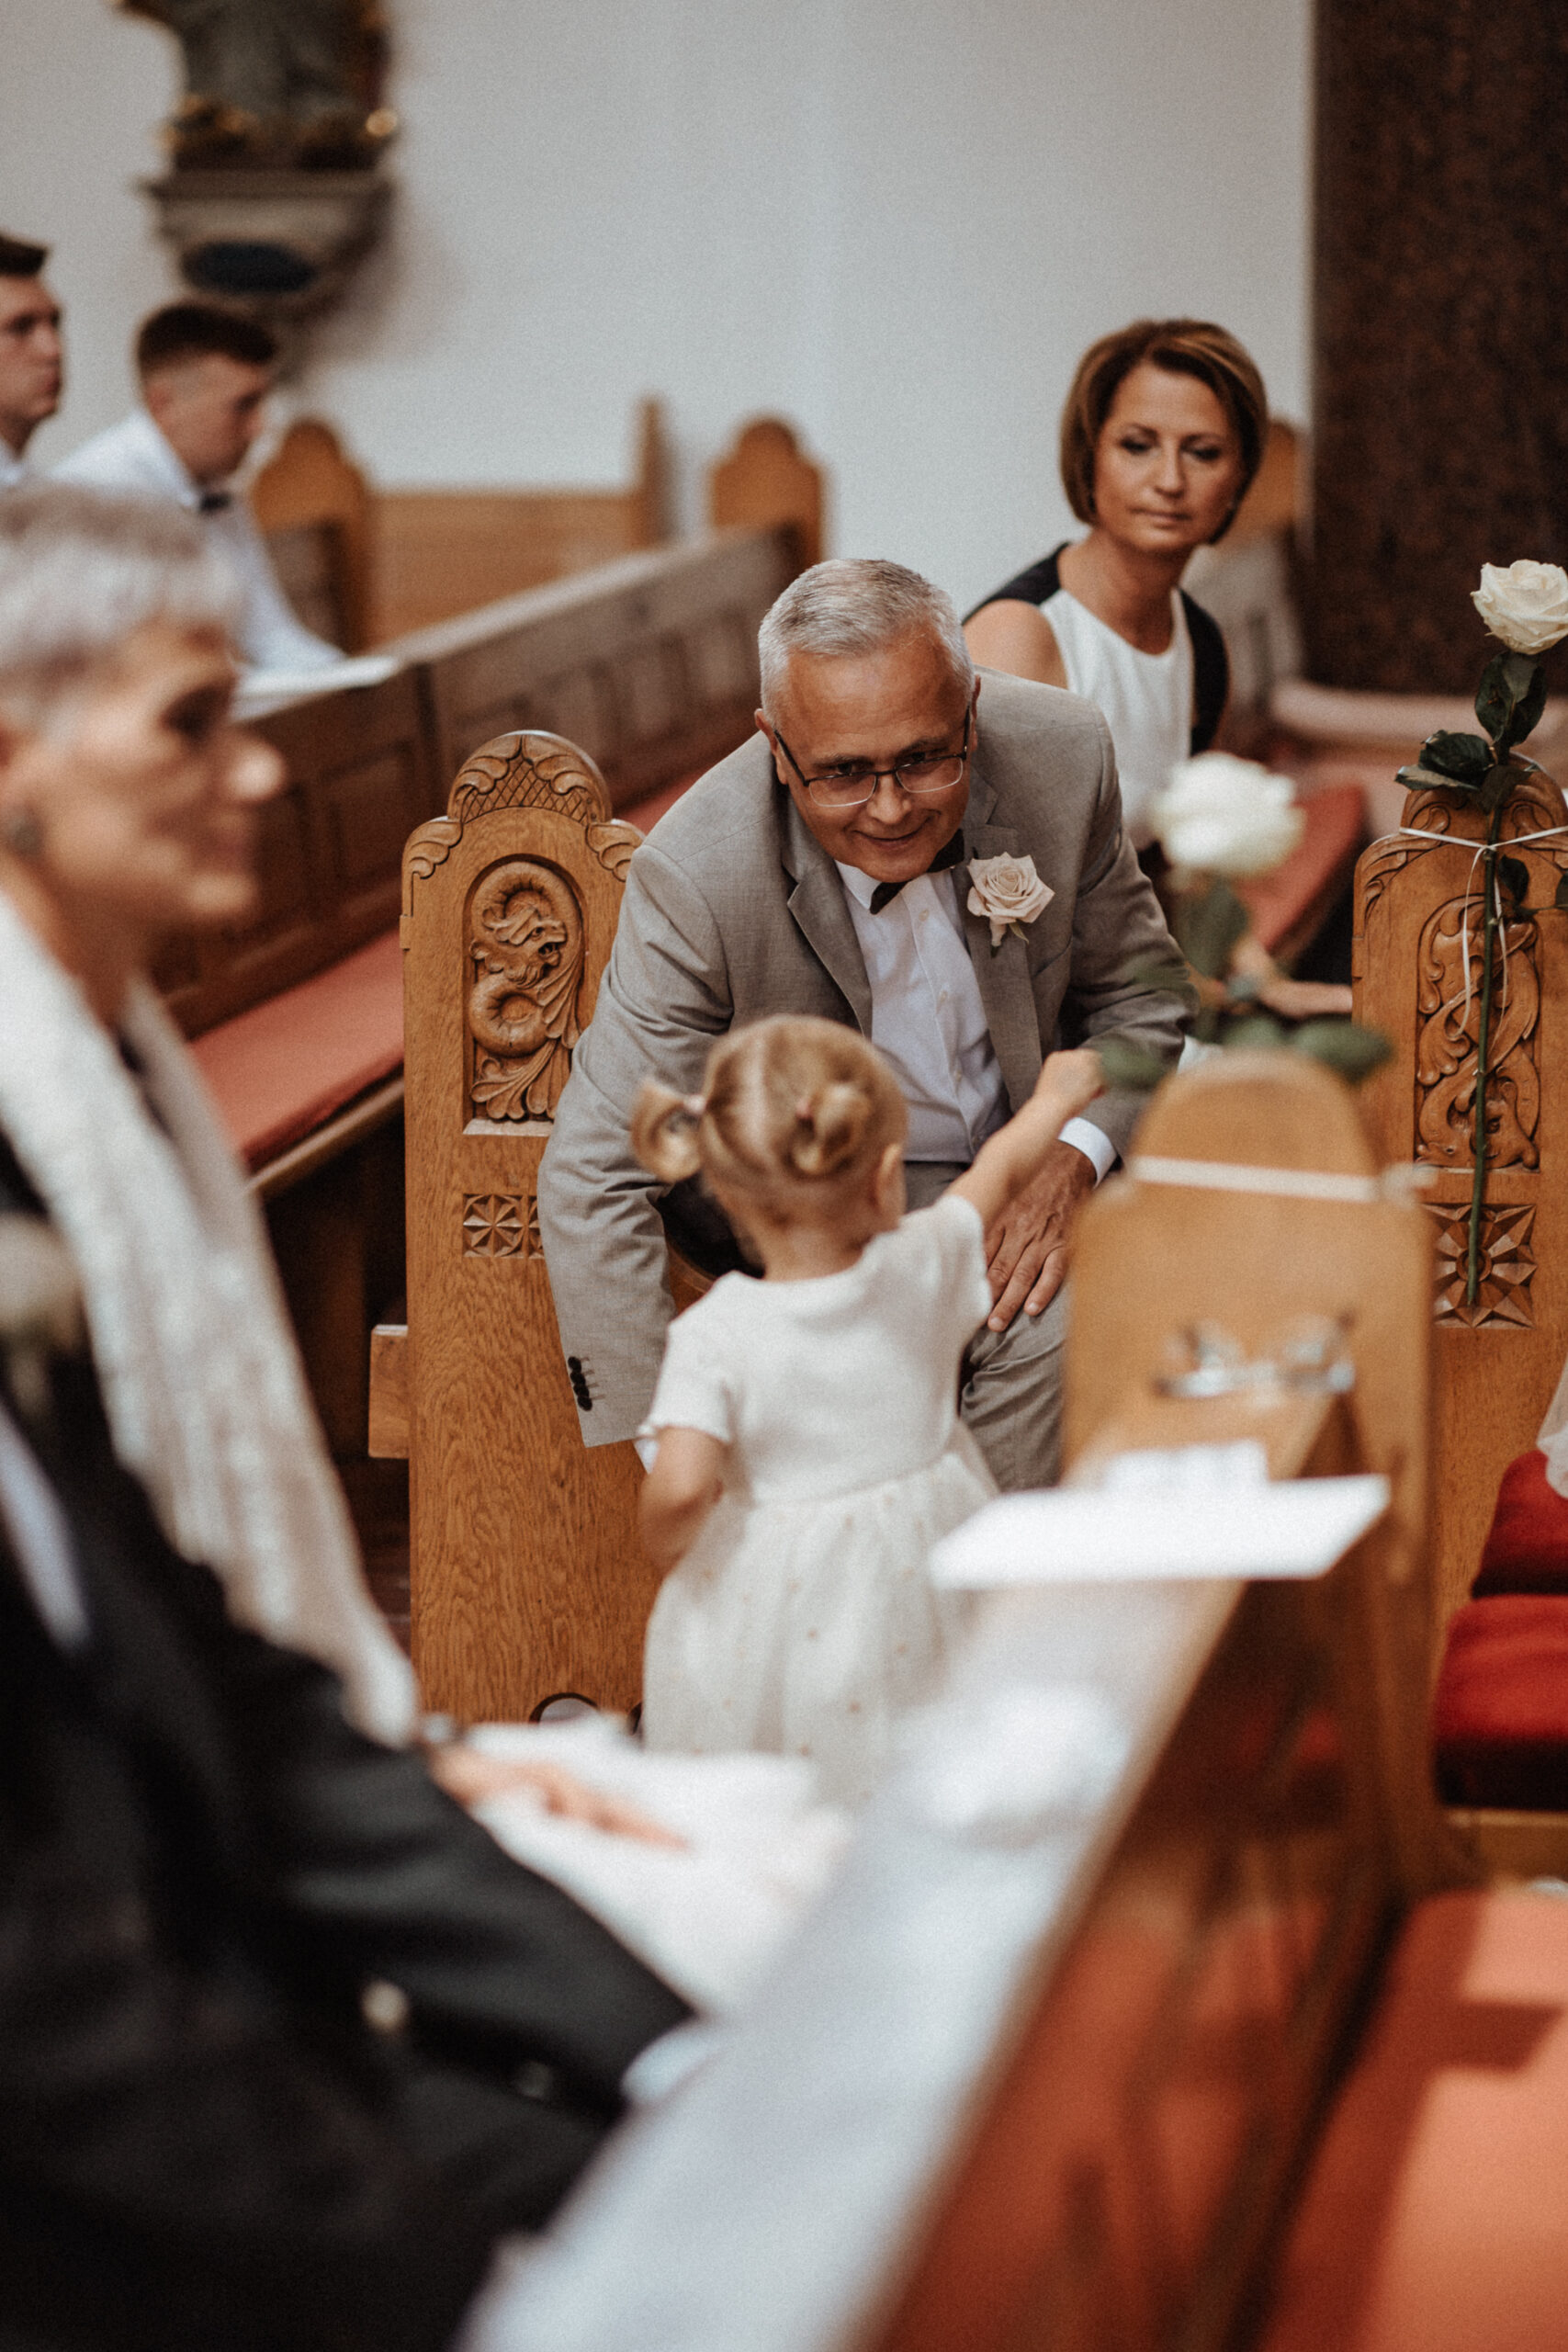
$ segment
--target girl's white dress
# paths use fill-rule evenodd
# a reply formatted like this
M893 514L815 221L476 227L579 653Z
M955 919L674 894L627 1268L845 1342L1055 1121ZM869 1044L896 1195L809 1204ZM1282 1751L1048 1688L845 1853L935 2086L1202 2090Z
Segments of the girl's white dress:
M724 1495L657 1598L646 1641L643 1727L649 1747L699 1752L754 1748L812 1758L823 1794L854 1804L870 1795L886 1763L897 1716L932 1693L968 1604L932 1589L925 1567L930 1546L995 1495L995 1486L956 1411L962 1351L991 1309L979 1215L968 1201L950 1195L872 1240L853 1266L827 1277L771 1283L729 1274L673 1324L645 1436L673 1426L705 1430L730 1447Z

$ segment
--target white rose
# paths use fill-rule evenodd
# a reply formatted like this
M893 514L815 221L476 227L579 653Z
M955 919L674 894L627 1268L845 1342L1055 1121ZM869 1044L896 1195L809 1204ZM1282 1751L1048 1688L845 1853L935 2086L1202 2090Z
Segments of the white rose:
M1289 777L1268 772L1261 764L1222 752L1205 752L1175 767L1168 786L1148 805L1147 820L1174 866L1238 878L1264 874L1280 865L1302 840L1306 820L1294 802L1294 787Z
M1520 559L1506 569L1483 563L1479 588L1472 597L1489 631L1513 651L1536 658L1568 635L1568 574L1559 566Z
M972 859L969 867L971 885L967 901L969 910L989 922L993 954L1010 930L1021 938L1023 923L1032 923L1055 894L1039 877L1031 856L1020 858L1006 853L990 857Z

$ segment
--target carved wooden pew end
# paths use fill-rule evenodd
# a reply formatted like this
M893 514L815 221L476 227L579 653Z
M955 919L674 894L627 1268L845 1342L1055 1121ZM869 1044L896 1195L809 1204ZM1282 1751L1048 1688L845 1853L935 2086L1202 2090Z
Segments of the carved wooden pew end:
M615 931L624 875L639 835L612 817L607 791L592 762L558 736L522 732L495 738L463 764L446 814L416 831L405 851L403 918L409 1312L406 1336L383 1329L375 1340L372 1419L381 1452L407 1451L411 1464L412 1651L427 1705L462 1719L526 1717L550 1694L573 1690L614 1709L630 1709L640 1694L642 1634L658 1579L636 1544L634 1509L640 1472L630 1444L584 1449L558 1337L536 1219L537 1170L576 1043L588 1023Z

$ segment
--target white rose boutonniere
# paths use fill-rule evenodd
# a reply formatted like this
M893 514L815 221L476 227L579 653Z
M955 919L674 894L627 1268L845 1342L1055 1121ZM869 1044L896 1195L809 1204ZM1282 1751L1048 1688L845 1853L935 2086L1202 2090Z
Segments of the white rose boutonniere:
M1568 635L1568 575L1561 567L1521 559L1506 568L1486 563L1482 566L1481 584L1472 598L1489 632L1515 652L1537 658Z
M1268 771L1258 763L1222 752L1205 752L1182 763L1172 771L1170 784L1148 805L1148 820L1174 867L1238 878L1272 871L1296 847L1304 831L1305 818L1295 803L1292 779Z
M1055 893L1040 879L1031 856L1019 857L1004 853L987 858L975 858L969 863L970 888L966 903L971 912L989 922L992 954L997 953L1009 932L1022 939L1024 924L1032 923L1052 899Z

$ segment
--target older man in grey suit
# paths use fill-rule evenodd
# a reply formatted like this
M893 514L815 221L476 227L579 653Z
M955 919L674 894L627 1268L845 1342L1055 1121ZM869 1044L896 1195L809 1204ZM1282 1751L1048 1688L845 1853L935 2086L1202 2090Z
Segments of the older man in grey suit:
M542 1165L538 1204L552 1290L585 1443L632 1437L651 1399L671 1314L665 1230L714 1270L732 1245L712 1204L661 1189L637 1163L627 1144L631 1106L645 1078L695 1091L711 1042L737 1023L787 1011L856 1024L890 1060L908 1101L908 1185L912 1206L932 1201L1031 1091L1046 1050L1118 1035L1175 1063L1188 999L1131 974L1175 950L1122 828L1112 745L1100 713L1067 693L997 674L975 675L950 599L916 574L886 561L833 561L797 578L763 621L759 734L697 782L632 859L615 944ZM1004 1489L1050 1483L1056 1474L1064 1278L1074 1214L1129 1140L1136 1102L1111 1094L1066 1129L1039 1177L986 1238L994 1309L966 1357L962 1412ZM1049 900L999 933L969 903L974 862L1004 855L1032 862Z

